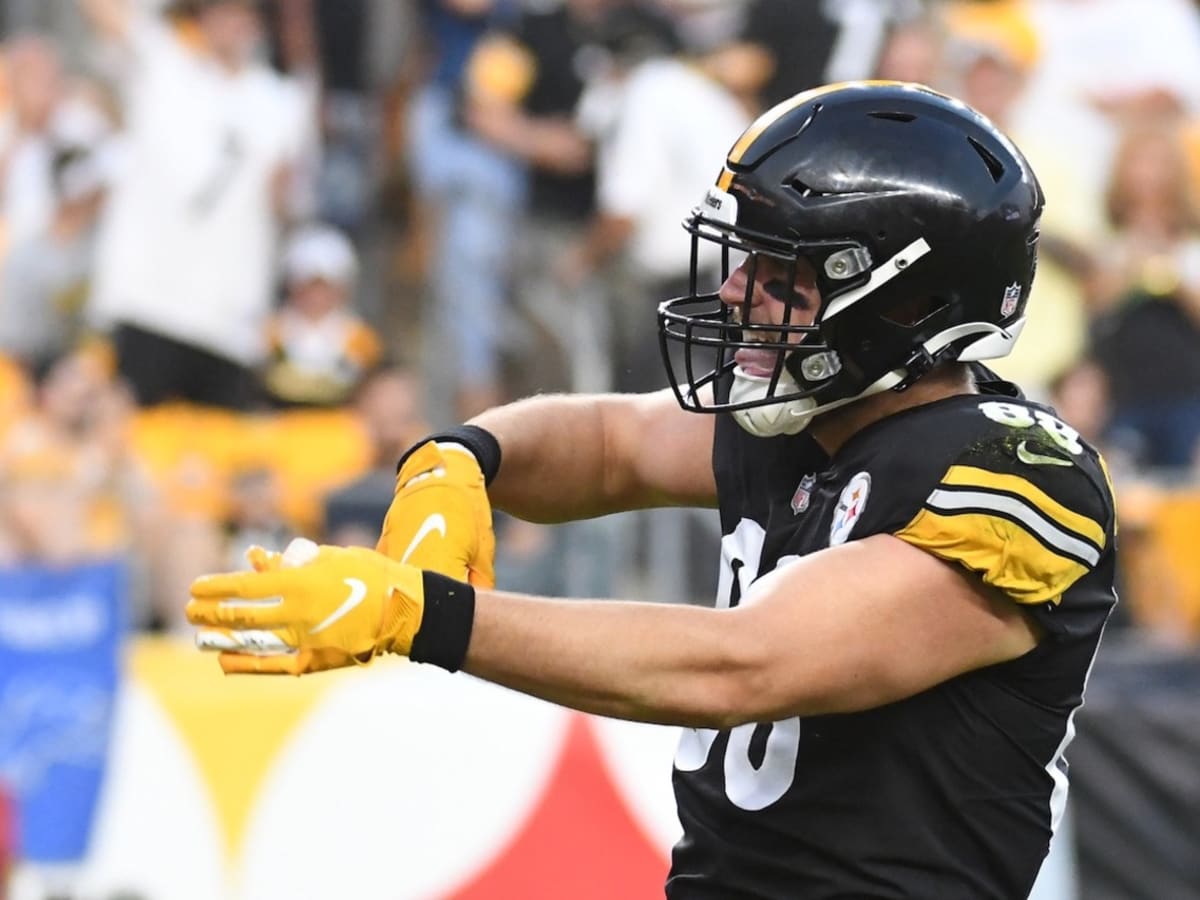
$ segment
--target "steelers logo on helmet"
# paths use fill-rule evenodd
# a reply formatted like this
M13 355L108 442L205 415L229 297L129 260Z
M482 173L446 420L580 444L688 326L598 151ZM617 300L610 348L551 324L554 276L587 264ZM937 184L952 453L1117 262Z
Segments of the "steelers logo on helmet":
M760 437L798 432L823 413L881 391L904 390L941 362L991 359L1007 355L1021 331L1035 266L1042 191L1026 159L990 121L963 103L920 85L894 82L850 82L807 91L763 114L735 143L716 182L684 222L692 241L690 292L659 305L659 342L671 384L683 408L699 412L731 412L744 428ZM704 283L702 261L712 259L714 247L720 255L722 284L741 266L747 286L740 299ZM769 266L783 288L770 303L752 304L756 280ZM812 278L820 304L806 309L796 278ZM739 359L755 358L754 366L739 365Z

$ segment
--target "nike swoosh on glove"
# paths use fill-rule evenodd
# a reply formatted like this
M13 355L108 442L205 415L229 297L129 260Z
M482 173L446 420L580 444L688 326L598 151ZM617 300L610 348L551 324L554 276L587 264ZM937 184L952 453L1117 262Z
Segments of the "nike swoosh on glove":
M376 550L395 560L481 587L494 587L495 544L490 503L487 496L484 476L473 453L456 444L428 441L410 454L398 472L394 497L387 513Z
M379 653L392 652L408 655L425 610L422 571L365 548L321 546L304 539L294 540L282 555L252 548L247 555L256 570L203 576L193 582L186 614L189 622L201 628L196 641L201 648L220 651L219 662L225 673L301 674L366 663Z

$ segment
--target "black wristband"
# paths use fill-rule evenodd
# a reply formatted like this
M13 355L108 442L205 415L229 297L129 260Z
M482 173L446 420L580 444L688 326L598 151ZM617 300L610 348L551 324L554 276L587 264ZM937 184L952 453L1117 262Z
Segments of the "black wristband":
M428 663L439 666L452 672L458 671L465 660L473 625L475 605L475 589L470 585L430 571L422 571L424 607L421 625L413 639L409 658L415 662Z
M498 472L501 461L501 449L498 441L493 434L481 427L469 424L456 426L430 435L407 450L397 464L397 472L414 451L428 441L457 443L466 447L475 457L485 478L485 485L490 485Z

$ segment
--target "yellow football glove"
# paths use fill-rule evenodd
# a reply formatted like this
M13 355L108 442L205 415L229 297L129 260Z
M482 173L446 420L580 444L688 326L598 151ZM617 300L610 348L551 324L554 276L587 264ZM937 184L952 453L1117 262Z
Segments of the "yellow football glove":
M291 653L290 648L277 636L269 632L230 629L206 628L196 634L196 642L200 649L262 654L281 653ZM268 550L260 545L251 545L244 553L244 557L255 572L275 571L285 566L294 567L310 560L317 551L317 546L311 541L296 539L289 544L286 553Z
M242 634L231 629L223 629L209 628L197 633L196 640L198 647L207 650L250 651ZM255 572L276 570L285 565L299 565L291 557L285 564L284 553L268 550L258 545L251 545L244 553L244 557ZM287 648L278 640L278 652L284 652ZM299 551L302 555L308 551L304 548Z
M393 652L456 669L465 653L474 606L472 588L397 562L368 549L321 546L299 538L281 555L255 548L247 554L256 570L205 576L193 582L186 612L190 623L201 627L196 643L203 649L219 650L221 667L226 673L301 674L366 663L379 653ZM426 619L426 584L434 585L435 627L424 633L423 652L413 653L415 637Z
M386 516L376 550L395 560L481 587L494 587L495 541L484 476L473 453L455 444L440 444L431 440L421 445L408 456L398 472L394 497Z
M244 556L246 560L256 572L268 571L278 569L286 564L299 565L303 560L294 560L289 558L285 564L284 554L276 551L270 551L258 545L252 545L245 551Z

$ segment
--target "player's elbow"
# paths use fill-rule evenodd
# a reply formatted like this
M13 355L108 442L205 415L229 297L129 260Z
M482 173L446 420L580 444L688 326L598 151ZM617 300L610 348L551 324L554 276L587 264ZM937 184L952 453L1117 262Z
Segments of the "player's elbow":
M885 674L864 664L855 664L842 655L817 647L800 648L777 629L765 628L751 608L737 610L730 615L724 637L724 659L711 690L709 710L713 720L709 727L726 728L748 723L776 721L798 715L819 715L869 708L892 698Z
M799 688L804 687L789 681L789 667L782 663L769 635L764 635L741 610L731 614L723 639L723 659L709 683L708 697L705 706L708 727L729 728L748 723L770 721L795 715Z
M749 723L774 721L796 714L788 699L784 686L776 679L768 666L752 665L731 670L723 674L713 688L705 705L705 720L700 726L726 729Z
M809 681L795 681L792 667L774 665L764 658L761 663L727 673L713 692L712 700L707 705L708 719L701 727L730 728L749 723L770 722L797 716L825 715L867 709L885 702L878 685L867 679L856 678L849 683L838 684L816 678Z

